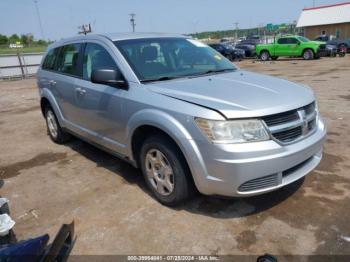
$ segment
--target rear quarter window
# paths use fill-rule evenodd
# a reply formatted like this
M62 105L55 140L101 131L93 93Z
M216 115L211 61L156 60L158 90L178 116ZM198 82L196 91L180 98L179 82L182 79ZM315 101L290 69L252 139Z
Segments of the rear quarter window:
M47 54L44 60L42 65L42 69L47 70L54 70L56 60L59 53L59 49L61 48L53 48L55 49L51 49Z

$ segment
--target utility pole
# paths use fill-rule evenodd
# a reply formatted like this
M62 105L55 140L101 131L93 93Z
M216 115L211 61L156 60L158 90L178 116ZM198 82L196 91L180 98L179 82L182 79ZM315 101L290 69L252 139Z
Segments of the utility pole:
M132 32L135 32L136 23L135 22L135 18L136 14L134 13L130 13L132 14L129 14L131 18L130 19L131 24L132 28Z
M78 31L78 34L82 34L87 35L87 34L92 32L91 24L90 23L88 24L84 24L78 27L78 29L81 31Z
M237 43L238 39L238 24L240 23L236 22L234 23L235 25L235 40Z
M43 28L40 14L38 6L38 0L34 0L34 2L35 6L38 19L41 33L41 36L44 40L45 38L44 32Z

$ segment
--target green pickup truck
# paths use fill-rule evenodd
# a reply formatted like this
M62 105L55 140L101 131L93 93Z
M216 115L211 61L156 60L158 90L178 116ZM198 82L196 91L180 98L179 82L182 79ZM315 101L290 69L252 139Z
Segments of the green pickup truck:
M261 60L266 61L270 59L275 60L280 56L293 57L303 57L305 60L316 59L323 55L323 51L325 51L326 44L323 42L315 41L311 41L305 37L299 36L281 36L283 37L276 38L272 44L260 44L256 46L256 54Z

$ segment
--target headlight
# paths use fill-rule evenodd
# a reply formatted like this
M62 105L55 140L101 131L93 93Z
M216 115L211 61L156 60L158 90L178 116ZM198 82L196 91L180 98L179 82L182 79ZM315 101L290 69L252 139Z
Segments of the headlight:
M248 120L217 121L209 120L198 118L196 118L195 121L200 130L208 137L208 139L215 143L238 143L253 142L269 140L269 135L264 126L261 120L254 120L256 119Z

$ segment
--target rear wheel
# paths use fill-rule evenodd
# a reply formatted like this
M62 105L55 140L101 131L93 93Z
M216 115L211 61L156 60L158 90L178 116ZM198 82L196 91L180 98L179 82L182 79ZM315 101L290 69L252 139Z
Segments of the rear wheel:
M303 58L306 60L310 60L314 59L314 54L312 50L308 49L304 51L303 54Z
M147 185L157 200L163 204L170 206L178 205L188 199L194 189L190 179L191 174L184 158L181 152L173 142L164 136L160 136L158 137L151 137L146 139L141 148L140 162L143 174Z
M60 144L62 144L66 142L71 138L70 134L69 134L62 129L60 125L54 112L50 106L45 107L45 117L47 126L47 130L50 137L53 142Z
M263 61L268 61L270 59L270 55L268 51L262 51L260 55L260 59Z

